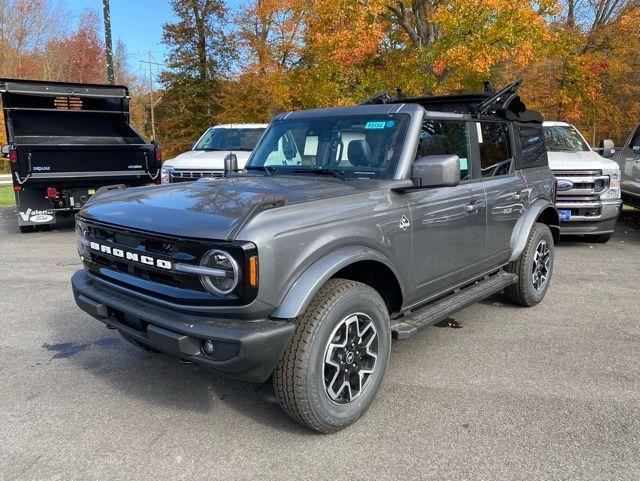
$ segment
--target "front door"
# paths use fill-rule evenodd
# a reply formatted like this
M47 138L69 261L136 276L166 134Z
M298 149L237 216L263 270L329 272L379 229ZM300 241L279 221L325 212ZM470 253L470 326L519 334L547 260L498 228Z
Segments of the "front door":
M472 163L470 159L471 146L470 123L463 121L425 119L416 158L429 155L454 154L459 156L461 164L461 184L457 186L417 190L407 194L414 237L413 272L416 289L416 301L432 296L465 280L480 272L485 255L486 215L486 198L481 183L473 182Z

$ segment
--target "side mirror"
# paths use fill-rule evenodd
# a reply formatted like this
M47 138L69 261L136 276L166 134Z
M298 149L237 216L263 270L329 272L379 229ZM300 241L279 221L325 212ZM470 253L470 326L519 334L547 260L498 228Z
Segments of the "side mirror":
M10 150L10 146L6 144L1 146L1 156L4 158L8 158L9 156Z
M605 139L601 141L600 145L601 151L601 155L606 158L610 158L614 156L615 152L615 146L613 140L609 139Z
M412 166L412 178L418 182L418 187L448 187L457 186L460 182L460 158L456 155L432 155L418 158Z
M640 145L634 145L633 148L634 153L639 154L640 154Z
M227 155L226 155L224 159L224 170L225 174L229 172L237 172L238 170L238 164L237 157L235 154L231 153Z

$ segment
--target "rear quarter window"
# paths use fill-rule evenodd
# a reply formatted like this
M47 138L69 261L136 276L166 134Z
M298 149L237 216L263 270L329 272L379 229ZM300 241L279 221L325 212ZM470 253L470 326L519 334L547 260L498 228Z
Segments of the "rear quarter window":
M519 125L517 128L517 135L520 145L521 150L519 168L529 168L548 165L548 160L542 125Z

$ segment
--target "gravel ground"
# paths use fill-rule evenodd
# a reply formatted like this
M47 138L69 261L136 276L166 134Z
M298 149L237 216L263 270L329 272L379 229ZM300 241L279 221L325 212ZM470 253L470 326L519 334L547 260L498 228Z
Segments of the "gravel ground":
M388 480L411 479L456 480L636 480L640 478L640 270L640 211L625 211L613 239L607 245L589 244L573 238L558 245L553 285L545 301L531 310L509 306L499 294L454 315L461 329L430 327L414 340L394 342L389 371L370 413L352 427L332 436L316 435L296 425L281 413L270 385L250 385L220 377L165 355L142 352L75 307L68 278L79 266L72 227L34 234L18 235L12 208L0 208L0 480L285 480Z

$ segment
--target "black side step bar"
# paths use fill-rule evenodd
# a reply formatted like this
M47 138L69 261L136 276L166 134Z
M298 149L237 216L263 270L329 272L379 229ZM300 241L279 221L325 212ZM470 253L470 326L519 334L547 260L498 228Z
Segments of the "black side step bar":
M427 306L402 317L391 321L391 328L393 337L400 340L413 338L424 328L448 318L451 314L502 290L517 281L517 275L501 271L500 272L461 289Z

